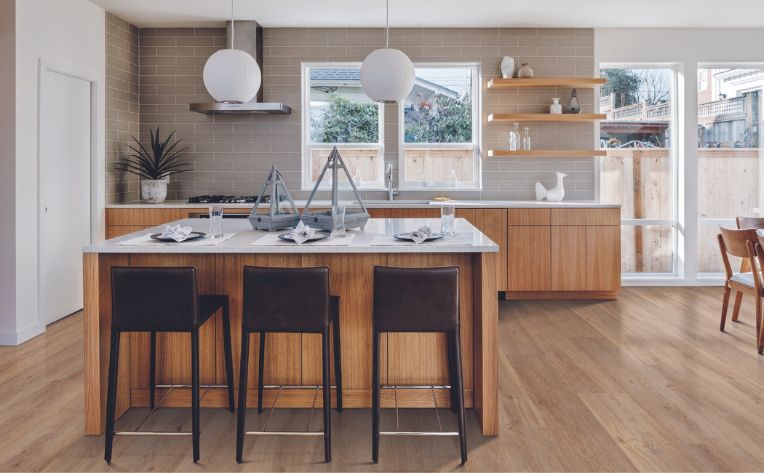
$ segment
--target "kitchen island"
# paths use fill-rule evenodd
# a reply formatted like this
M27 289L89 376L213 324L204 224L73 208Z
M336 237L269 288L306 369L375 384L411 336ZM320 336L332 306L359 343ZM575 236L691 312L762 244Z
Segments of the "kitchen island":
M456 219L456 237L419 245L396 242L391 235L426 224L439 229L440 219L370 219L364 230L348 232L347 244L257 244L261 238L270 239L268 232L253 231L246 220L224 219L224 232L235 236L215 246L183 244L144 244L139 238L162 228L144 230L84 248L85 376L85 433L98 436L104 429L111 318L110 270L111 266L196 266L200 294L226 294L230 297L234 364L234 374L238 372L243 266L294 267L327 266L330 271L330 292L340 297L344 408L367 408L371 406L371 319L373 266L422 267L456 266L460 267L460 319L466 407L473 407L485 436L498 434L497 332L498 328L498 299L496 281L499 246L464 219ZM447 364L443 334L383 333L381 343L382 385L447 385ZM320 385L320 336L316 334L271 334L267 345L265 385ZM148 407L149 335L142 333L132 333L121 341L117 404L118 417L130 407ZM190 336L164 333L157 335L157 384L186 385L191 381ZM200 329L200 371L202 384L223 385L225 381L221 315L217 315ZM427 407L433 406L433 393L428 390L382 390L382 407ZM277 407L312 407L316 390L308 387L280 393ZM179 388L156 388L162 406L190 406L190 390ZM203 396L201 407L226 407L225 388L212 387ZM257 341L253 339L249 386L257 386ZM207 220L186 219L179 222L198 231L207 231ZM449 393L444 389L435 390L438 406L449 406ZM277 390L267 388L263 401L266 406L273 402ZM250 388L248 403L255 406L258 390Z

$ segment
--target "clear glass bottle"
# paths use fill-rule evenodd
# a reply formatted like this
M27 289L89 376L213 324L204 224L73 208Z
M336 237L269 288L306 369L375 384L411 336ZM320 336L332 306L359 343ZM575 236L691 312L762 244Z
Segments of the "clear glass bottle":
M508 146L510 151L515 151L520 149L520 138L519 123L515 122L513 128L509 133Z
M527 126L523 129L522 138L522 149L525 150L530 150L531 148L531 137L530 130Z

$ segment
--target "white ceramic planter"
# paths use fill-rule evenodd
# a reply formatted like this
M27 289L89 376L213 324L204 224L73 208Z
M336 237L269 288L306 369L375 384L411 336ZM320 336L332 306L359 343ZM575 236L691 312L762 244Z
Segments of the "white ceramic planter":
M167 178L162 180L141 180L141 197L144 202L151 204L158 204L165 201L167 194L167 186L168 182Z

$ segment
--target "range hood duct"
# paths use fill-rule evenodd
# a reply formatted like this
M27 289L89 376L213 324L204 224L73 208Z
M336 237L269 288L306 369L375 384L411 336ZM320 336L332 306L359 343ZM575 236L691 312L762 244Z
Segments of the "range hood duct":
M207 103L189 103L189 109L195 112L207 114L291 114L291 108L283 103L263 103L263 87L262 80L260 88L255 96L250 102L239 104L213 102ZM264 72L263 61L263 27L255 21L235 21L235 33L233 48L247 52L255 59L262 73ZM230 44L231 22L226 23L228 44Z

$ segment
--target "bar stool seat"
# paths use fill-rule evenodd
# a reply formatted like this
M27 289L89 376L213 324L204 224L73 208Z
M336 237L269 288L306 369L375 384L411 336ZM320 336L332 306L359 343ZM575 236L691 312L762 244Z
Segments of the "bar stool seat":
M336 388L336 402L338 410L342 412L342 384L340 326L340 297L329 295L329 273L327 267L305 268L271 268L244 266L243 291L242 332L237 433L236 461L242 463L244 435L323 435L325 448L325 462L331 462L331 399L329 333L330 325L333 332L334 357ZM312 387L323 388L323 403L324 425L323 432L267 431L267 424L263 431L247 432L245 427L250 334L259 332L258 401L258 413L262 413L263 388L303 388L307 386L264 386L264 375L266 336L268 332L287 333L320 333L322 342L322 385ZM278 397L278 392L271 408L272 416Z
M427 268L396 268L376 266L374 272L372 360L372 458L374 463L378 463L380 435L408 435L459 436L462 465L467 461L464 397L461 360L459 313L459 267ZM441 332L447 335L447 353L452 410L457 414L458 432L380 432L380 388L401 388L414 389L422 387L406 386L381 386L380 381L380 334L390 332Z
M197 295L196 267L169 268L112 267L111 272L112 294L112 321L106 420L105 453L104 457L107 462L111 461L114 435L173 435L192 436L194 463L199 460L199 441L200 435L199 420L200 410L199 387L199 328L222 308L226 379L229 409L234 412L233 373L228 295ZM192 432L140 432L130 431L122 432L114 430L120 335L124 332L150 332L150 409L154 410L154 395L156 387L178 387L182 385L157 385L155 381L156 332L191 333L191 354L192 376L191 384L192 406Z

